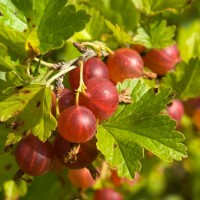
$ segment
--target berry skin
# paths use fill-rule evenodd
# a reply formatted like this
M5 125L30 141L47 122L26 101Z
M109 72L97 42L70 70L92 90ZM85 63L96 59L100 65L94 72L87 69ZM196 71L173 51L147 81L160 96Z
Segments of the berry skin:
M116 110L119 102L119 98L115 85L110 81L106 79L102 78L94 78L89 80L86 86L87 87L86 91L86 95L82 94L80 96L80 105L82 105L86 107L92 111L96 117L97 119L102 120L108 119Z
M145 51L145 47L142 45L138 44L135 44L131 45L131 48L138 52L139 53L143 53Z
M93 57L95 58L93 58L88 59L85 63L84 61L83 74L83 80L86 85L88 81L88 80L94 78L98 77L101 78L109 79L109 72L107 67L101 59ZM73 89L77 89L79 87L80 73L80 67L78 67L73 70L69 72L69 80L70 84Z
M157 50L159 49L154 49L150 51L143 57L144 65L159 75L165 75L168 71L172 70L175 66L180 60L180 54L176 45L174 45L167 47L168 48Z
M105 189L97 190L95 191L94 196L94 200L123 200L123 198L121 194L117 192L110 188L103 188Z
M107 66L109 70L110 78L110 80L116 84L117 82L121 82L126 79L129 78L138 78L142 76L144 63L143 62L142 58L139 54L139 53L132 49L126 48L121 48L114 51L114 53L109 55L107 62Z
M184 114L184 108L183 104L180 100L176 99L175 99L173 100L172 101L170 106L168 106L167 111L168 115L173 119L177 121L179 124Z
M74 105L75 103L75 94L70 90L66 88L64 88L60 95L58 102L59 111L60 113L64 111L67 108Z
M113 170L111 172L111 180L113 184L117 187L118 187L125 183L126 184L130 186L132 186L137 183L140 179L140 174L136 172L135 175L134 179L133 180L129 180L125 178L120 178L117 173L117 171Z
M52 115L56 116L56 96L54 92L52 90L51 95L51 100L52 98L51 105L51 111Z
M189 99L185 102L184 101L184 106L185 112L188 116L192 117L197 109L200 109L200 97L198 97Z
M195 126L200 130L200 108L197 108L194 112L193 117L192 115L192 120Z
M72 169L80 169L86 167L92 163L97 157L99 152L96 147L96 139L95 137L89 141L85 143L81 143L80 145L71 143L63 138L59 135L57 135L54 142L54 149L56 157L64 166L69 168ZM76 148L74 148L74 145L76 145Z
M68 173L68 177L71 183L75 186L82 189L86 189L91 187L95 184L95 180L92 177L88 169L86 168L81 168L83 169L69 170Z
M81 106L71 106L64 110L60 115L58 119L58 130L60 134L64 139L74 143L83 143L88 141L95 135L96 131L96 119L94 115L90 110L85 107Z
M33 176L39 176L44 174L49 171L53 163L54 159L54 152L52 147L50 143L47 141L44 143L37 138L37 137L32 135L28 135L28 136L21 140L18 144L15 150L15 158L17 163L22 171L27 174Z

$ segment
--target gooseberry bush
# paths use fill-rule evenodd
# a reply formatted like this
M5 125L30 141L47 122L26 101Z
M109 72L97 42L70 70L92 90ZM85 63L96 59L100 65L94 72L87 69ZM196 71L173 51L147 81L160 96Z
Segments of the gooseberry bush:
M200 23L196 22L189 26L189 30L195 30L194 34L182 25L179 21L184 14L195 8L195 3L186 0L170 1L116 0L85 0L34 0L0 0L0 194L2 198L7 200L22 199L101 199L110 200L135 199L139 198L150 199L167 198L174 193L169 185L174 181L168 177L173 177L173 173L179 178L190 172L195 171L197 179L200 175L196 167L200 165L195 162L200 156L195 149L200 143L198 136L200 125L200 58L200 49L198 45L200 41ZM199 191L194 189L186 194L177 194L184 198L192 197L199 197ZM151 177L156 180L158 184L154 183ZM163 184L165 173L167 178Z

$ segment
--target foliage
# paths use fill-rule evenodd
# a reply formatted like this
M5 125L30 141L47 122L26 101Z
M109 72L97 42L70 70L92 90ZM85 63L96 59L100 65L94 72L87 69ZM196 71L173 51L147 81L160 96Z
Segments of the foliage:
M143 0L129 0L125 3L121 0L68 0L34 0L1 0L0 5L0 193L6 200L21 199L36 199L40 193L42 198L65 199L76 198L78 192L68 181L65 169L50 172L42 177L37 177L29 184L22 180L17 183L12 180L17 170L17 166L14 159L13 150L8 148L15 146L25 135L32 133L44 142L48 139L52 142L56 134L57 116L52 114L52 92L57 74L62 72L53 68L55 63L59 63L63 57L67 60L77 57L77 50L69 45L75 41L89 43L99 54L102 48L106 53L121 47L130 47L134 45L141 45L145 48L143 55L152 49L161 49L177 42L181 55L182 61L177 64L175 70L168 73L155 81L142 78L134 79L128 79L116 85L119 95L126 91L131 102L127 103L121 102L113 116L99 124L97 130L97 146L100 154L94 165L102 170L116 169L119 177L133 180L139 170L142 178L132 189L128 184L115 190L125 194L129 192L126 199L137 199L141 198L148 199L170 199L174 192L169 186L173 181L173 169L177 172L180 168L184 174L177 174L177 179L184 176L189 183L191 173L193 178L192 183L193 189L186 194L179 193L174 199L188 198L188 194L195 198L199 195L198 187L200 174L197 169L200 156L197 150L200 144L198 136L199 130L195 129L191 118L185 115L181 123L181 129L177 127L176 121L171 119L167 114L166 109L174 97L183 101L200 96L200 66L199 62L200 50L199 46L200 38L199 32L200 26L198 21L190 17L187 23L181 24L179 19L186 12L196 12L195 7L186 0L169 1ZM104 172L93 188L86 191L87 196L92 199L93 189L102 188L104 184L109 187L116 187L110 181L109 176ZM64 81L65 85L69 85L67 72ZM106 162L110 169L104 167ZM155 180L160 183L154 185ZM200 16L199 10L196 16ZM187 147L189 157L187 158Z

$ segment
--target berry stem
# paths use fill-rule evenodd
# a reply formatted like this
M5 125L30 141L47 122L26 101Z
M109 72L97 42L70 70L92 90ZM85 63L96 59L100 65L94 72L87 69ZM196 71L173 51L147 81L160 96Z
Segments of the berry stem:
M94 180L98 178L100 175L100 174L96 168L91 164L88 166L87 167L87 168L89 171Z
M85 93L83 94L87 93L85 91L86 87L83 80L83 61L81 61L80 64L80 77L79 86L77 90L76 91L76 97L75 104L76 106L79 105L79 94L81 93Z

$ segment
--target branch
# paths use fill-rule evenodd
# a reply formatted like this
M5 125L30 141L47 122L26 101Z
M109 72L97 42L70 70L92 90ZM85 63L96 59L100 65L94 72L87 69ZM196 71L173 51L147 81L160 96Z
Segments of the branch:
M107 52L103 50L99 52L97 52L94 50L90 48L89 48L82 44L77 42L73 42L74 46L83 54L77 58L74 59L67 62L65 62L57 63L53 65L53 69L58 70L60 71L54 76L50 78L47 82L47 86L50 86L51 83L56 80L55 86L55 90L54 88L57 97L59 97L60 93L64 88L63 83L64 75L68 72L74 69L79 66L81 62L84 62L89 59L93 57L100 56L107 56L108 54Z

